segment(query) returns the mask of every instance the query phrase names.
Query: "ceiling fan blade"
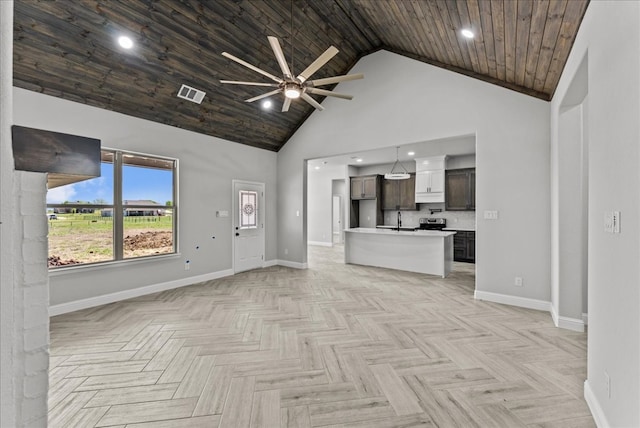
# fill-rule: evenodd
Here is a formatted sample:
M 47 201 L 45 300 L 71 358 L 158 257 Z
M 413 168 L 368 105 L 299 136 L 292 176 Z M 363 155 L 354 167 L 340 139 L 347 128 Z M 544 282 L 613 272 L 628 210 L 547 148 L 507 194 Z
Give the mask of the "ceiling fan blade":
M 324 108 L 310 96 L 307 94 L 302 92 L 301 97 L 303 99 L 315 108 L 322 111 Z
M 276 57 L 278 63 L 284 76 L 288 78 L 292 78 L 292 74 L 287 63 L 282 50 L 279 42 L 277 38 L 272 36 L 268 36 L 268 39 L 271 46 Z
M 281 89 L 277 89 L 273 91 L 251 98 L 244 101 L 248 103 L 256 101 L 260 99 L 265 98 L 278 93 L 281 92 Z
M 289 109 L 291 103 L 291 99 L 287 97 L 286 96 L 282 107 L 282 112 L 287 112 Z
M 220 80 L 220 83 L 227 84 L 245 85 L 256 86 L 277 87 L 280 85 L 273 83 L 249 82 L 239 81 Z
M 304 82 L 319 69 L 324 65 L 340 51 L 333 46 L 331 46 L 302 72 L 296 78 L 302 83 Z
M 353 96 L 349 95 L 341 94 L 330 91 L 317 88 L 313 88 L 309 87 L 310 88 L 306 88 L 306 91 L 313 94 L 324 96 L 330 96 L 349 100 L 353 99 Z
M 360 73 L 359 74 L 345 75 L 313 80 L 310 82 L 315 86 L 320 86 L 347 81 L 360 79 L 364 78 L 364 74 Z
M 279 83 L 281 83 L 283 80 L 257 67 L 250 64 L 245 61 L 230 54 L 226 52 L 221 53 L 223 56 L 232 60 L 244 66 L 265 76 Z

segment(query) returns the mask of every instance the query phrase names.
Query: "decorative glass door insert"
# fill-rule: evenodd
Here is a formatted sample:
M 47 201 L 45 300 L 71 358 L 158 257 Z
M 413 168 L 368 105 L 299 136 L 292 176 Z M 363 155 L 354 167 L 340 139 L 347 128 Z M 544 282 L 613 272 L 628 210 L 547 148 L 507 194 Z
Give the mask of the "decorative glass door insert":
M 257 214 L 258 208 L 257 204 L 258 200 L 258 193 L 254 191 L 245 191 L 239 191 L 239 217 L 240 229 L 253 229 L 257 228 L 257 220 L 258 218 Z

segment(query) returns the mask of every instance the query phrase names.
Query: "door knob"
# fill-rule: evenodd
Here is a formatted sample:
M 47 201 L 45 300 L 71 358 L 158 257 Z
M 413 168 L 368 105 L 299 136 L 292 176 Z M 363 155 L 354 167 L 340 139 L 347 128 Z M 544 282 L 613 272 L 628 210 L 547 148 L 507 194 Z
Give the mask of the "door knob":
M 237 232 L 236 231 L 235 236 L 239 236 L 241 235 Z

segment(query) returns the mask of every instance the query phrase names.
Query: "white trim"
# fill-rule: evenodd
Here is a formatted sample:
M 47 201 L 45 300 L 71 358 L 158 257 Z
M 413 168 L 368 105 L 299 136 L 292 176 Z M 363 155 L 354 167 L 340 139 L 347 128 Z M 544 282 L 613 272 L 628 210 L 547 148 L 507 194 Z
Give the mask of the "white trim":
M 585 326 L 589 325 L 588 324 L 588 313 L 582 313 L 582 321 Z
M 560 328 L 566 329 L 579 332 L 584 332 L 585 330 L 583 321 L 581 319 L 577 319 L 559 316 L 556 326 Z
M 591 388 L 588 380 L 585 380 L 584 385 L 584 397 L 587 404 L 595 422 L 598 428 L 607 428 L 611 426 L 607 420 L 604 412 Z
M 550 311 L 551 302 L 534 299 L 515 296 L 501 294 L 481 291 L 476 290 L 473 297 L 477 300 L 483 300 L 487 301 L 532 309 L 544 311 Z
M 120 301 L 140 296 L 177 288 L 233 275 L 233 271 L 230 268 L 225 270 L 202 275 L 194 276 L 166 282 L 137 288 L 74 301 L 51 306 L 49 308 L 49 316 L 53 316 Z
M 556 327 L 570 330 L 580 332 L 585 332 L 584 324 L 585 325 L 582 319 L 577 319 L 561 316 L 558 315 L 554 306 L 551 304 L 550 310 L 553 321 Z
M 264 262 L 263 267 L 270 267 L 278 265 L 278 260 L 274 260 L 269 260 Z
M 552 304 L 550 304 L 550 312 L 553 322 L 556 327 L 559 327 L 559 321 L 558 319 L 559 317 L 554 305 Z
M 76 271 L 89 272 L 109 268 L 119 268 L 131 266 L 137 264 L 145 263 L 166 261 L 166 259 L 178 259 L 182 258 L 182 253 L 171 253 L 169 254 L 164 254 L 144 256 L 131 259 L 115 260 L 93 263 L 70 265 L 60 267 L 50 268 L 48 272 L 49 277 L 62 276 Z
M 307 263 L 303 263 L 284 260 L 277 260 L 277 264 L 281 266 L 283 266 L 298 269 L 305 269 L 309 268 Z
M 307 244 L 310 245 L 328 247 L 333 247 L 333 244 L 329 242 L 315 241 L 308 241 Z

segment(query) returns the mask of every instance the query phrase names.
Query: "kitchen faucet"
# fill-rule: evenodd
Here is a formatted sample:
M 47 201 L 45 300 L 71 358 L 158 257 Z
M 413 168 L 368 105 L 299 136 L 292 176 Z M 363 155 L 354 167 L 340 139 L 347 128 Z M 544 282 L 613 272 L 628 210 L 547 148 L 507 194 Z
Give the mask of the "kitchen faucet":
M 398 211 L 397 216 L 397 225 L 399 231 L 400 227 L 402 227 L 402 224 L 401 211 Z

